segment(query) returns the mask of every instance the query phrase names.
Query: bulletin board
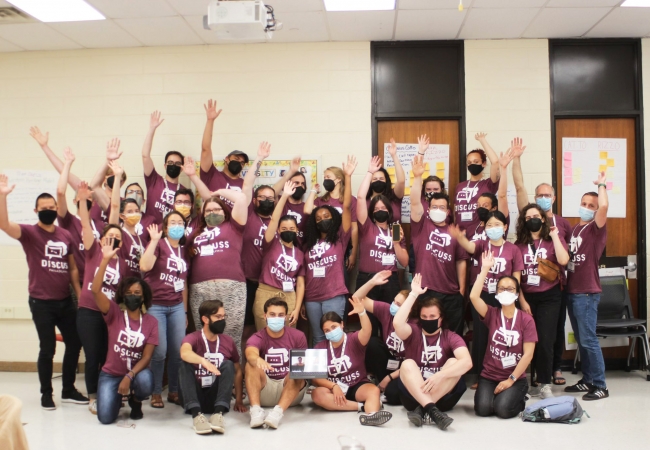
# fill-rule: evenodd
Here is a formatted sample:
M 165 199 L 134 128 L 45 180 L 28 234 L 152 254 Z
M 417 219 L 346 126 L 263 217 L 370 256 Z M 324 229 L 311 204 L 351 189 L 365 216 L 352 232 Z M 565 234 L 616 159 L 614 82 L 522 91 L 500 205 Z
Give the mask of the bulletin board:
M 607 194 L 609 199 L 608 218 L 626 218 L 626 197 L 627 139 L 603 138 L 572 138 L 564 137 L 562 141 L 563 168 L 562 179 L 562 217 L 579 217 L 578 211 L 581 198 L 586 192 L 597 191 L 597 186 L 592 183 L 601 171 L 606 173 Z

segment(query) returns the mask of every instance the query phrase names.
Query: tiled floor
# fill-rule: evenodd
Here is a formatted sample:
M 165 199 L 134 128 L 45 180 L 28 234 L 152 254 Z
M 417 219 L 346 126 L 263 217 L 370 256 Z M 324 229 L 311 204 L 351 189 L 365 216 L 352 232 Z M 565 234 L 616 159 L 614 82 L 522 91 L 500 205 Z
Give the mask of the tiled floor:
M 117 425 L 101 425 L 85 406 L 60 403 L 60 379 L 55 380 L 57 411 L 41 410 L 37 375 L 33 373 L 0 373 L 0 392 L 18 396 L 23 402 L 23 423 L 32 449 L 90 449 L 95 450 L 125 448 L 145 449 L 216 448 L 255 448 L 267 450 L 313 449 L 338 450 L 337 435 L 356 436 L 365 446 L 366 450 L 382 449 L 431 448 L 476 449 L 484 450 L 520 447 L 528 450 L 571 449 L 612 449 L 624 447 L 646 448 L 650 440 L 650 382 L 645 381 L 645 372 L 607 372 L 611 398 L 595 402 L 580 402 L 591 418 L 585 417 L 580 425 L 569 425 L 523 423 L 520 419 L 502 420 L 495 418 L 477 418 L 473 411 L 473 391 L 468 391 L 450 414 L 455 420 L 448 431 L 443 432 L 433 427 L 415 428 L 409 424 L 402 407 L 387 407 L 394 415 L 390 422 L 379 428 L 363 427 L 359 424 L 356 413 L 338 413 L 326 412 L 314 406 L 307 395 L 301 407 L 290 408 L 278 430 L 261 429 L 251 430 L 248 426 L 249 415 L 231 412 L 226 417 L 226 435 L 197 436 L 192 430 L 190 417 L 183 414 L 179 406 L 167 405 L 163 410 L 153 410 L 147 403 L 144 409 L 145 419 L 136 422 L 136 428 L 123 428 Z M 121 421 L 128 417 L 128 407 L 121 412 Z M 569 383 L 576 381 L 578 377 L 567 374 Z M 83 382 L 80 376 L 77 385 L 83 391 Z

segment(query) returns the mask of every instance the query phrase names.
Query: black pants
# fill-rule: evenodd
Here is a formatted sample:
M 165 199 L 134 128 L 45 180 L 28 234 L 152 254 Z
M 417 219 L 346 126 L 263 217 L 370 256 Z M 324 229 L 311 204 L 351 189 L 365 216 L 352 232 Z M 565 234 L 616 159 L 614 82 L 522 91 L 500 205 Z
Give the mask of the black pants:
M 29 297 L 29 306 L 39 339 L 40 348 L 37 365 L 42 394 L 52 395 L 53 389 L 51 380 L 53 372 L 53 359 L 56 347 L 56 327 L 60 330 L 65 346 L 65 351 L 63 360 L 62 375 L 63 393 L 73 392 L 75 388 L 74 384 L 76 376 L 76 372 L 81 346 L 76 326 L 76 309 L 70 296 L 63 300 L 42 300 Z
M 92 310 L 87 308 L 80 308 L 77 312 L 77 328 L 80 340 L 83 347 L 86 360 L 85 365 L 85 381 L 88 395 L 97 394 L 98 384 L 100 371 L 106 360 L 108 348 L 108 338 L 107 327 L 101 312 Z
M 458 402 L 462 397 L 467 388 L 463 377 L 462 376 L 452 390 L 439 399 L 435 404 L 438 409 L 443 412 L 451 410 Z M 427 406 L 425 405 L 420 405 L 408 390 L 400 378 L 398 381 L 398 387 L 402 403 L 407 411 L 413 411 L 419 406 Z
M 391 354 L 383 339 L 372 335 L 366 347 L 365 365 L 368 372 L 373 374 L 380 383 L 388 374 L 394 371 L 387 369 L 387 364 L 390 359 L 395 359 Z M 397 384 L 397 378 L 389 382 L 384 392 L 386 399 L 386 403 L 390 405 L 401 405 L 400 396 Z
M 473 322 L 472 354 L 473 371 L 479 375 L 483 369 L 483 362 L 488 342 L 488 330 L 482 321 L 480 316 L 472 304 L 471 310 Z M 487 305 L 500 308 L 501 307 L 499 303 L 495 298 L 495 294 L 490 294 L 482 290 L 481 294 L 481 298 L 485 301 Z
M 259 286 L 259 282 L 257 281 L 246 279 L 246 287 L 247 291 L 245 317 L 244 321 L 244 325 L 255 325 L 255 322 L 253 312 L 253 306 L 255 298 L 256 292 Z
M 430 290 L 427 290 L 427 292 L 421 295 L 417 300 L 428 298 L 437 298 L 442 303 L 444 319 L 449 329 L 462 337 L 464 328 L 463 317 L 464 309 L 463 311 L 464 297 L 460 293 L 454 294 L 446 294 Z
M 400 286 L 397 272 L 392 272 L 386 284 L 374 287 L 368 294 L 367 297 L 373 300 L 382 302 L 388 304 L 392 303 L 400 290 Z M 369 317 L 372 325 L 372 336 L 381 336 L 382 325 L 375 316 L 369 313 Z M 358 272 L 358 274 L 356 283 L 357 289 L 374 277 L 375 273 Z
M 561 293 L 561 300 L 556 333 L 556 337 L 553 349 L 553 359 L 552 366 L 554 372 L 561 370 L 562 359 L 562 355 L 564 351 L 565 343 L 565 328 L 567 309 L 567 295 L 566 290 Z
M 526 300 L 530 305 L 536 327 L 538 337 L 538 341 L 535 347 L 534 355 L 531 366 L 536 371 L 536 379 L 539 383 L 546 384 L 550 384 L 552 379 L 553 359 L 553 350 L 557 333 L 557 326 L 561 303 L 561 293 L 559 285 L 558 285 L 545 292 L 541 293 L 530 293 L 525 295 Z
M 518 380 L 509 388 L 496 395 L 493 392 L 500 382 L 479 377 L 478 386 L 475 395 L 474 404 L 474 408 L 476 415 L 483 417 L 494 415 L 500 418 L 505 419 L 516 417 L 525 407 L 525 397 L 528 391 L 528 384 L 526 378 L 522 378 Z
M 194 366 L 184 361 L 181 361 L 179 372 L 179 399 L 184 408 L 186 413 L 192 408 L 199 407 L 202 413 L 209 414 L 213 414 L 217 406 L 224 407 L 227 413 L 230 408 L 230 403 L 234 381 L 235 371 L 233 362 L 225 359 L 219 367 L 220 376 L 215 377 L 214 381 L 210 387 L 203 388 L 200 383 L 195 378 Z

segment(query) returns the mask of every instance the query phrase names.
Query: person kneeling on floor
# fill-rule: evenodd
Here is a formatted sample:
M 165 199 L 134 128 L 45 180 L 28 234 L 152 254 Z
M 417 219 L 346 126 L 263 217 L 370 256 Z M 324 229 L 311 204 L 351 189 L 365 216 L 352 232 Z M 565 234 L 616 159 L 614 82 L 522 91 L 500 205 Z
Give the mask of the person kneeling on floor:
M 202 303 L 198 309 L 203 328 L 188 335 L 183 339 L 180 350 L 180 354 L 182 361 L 179 370 L 180 392 L 180 400 L 186 412 L 193 416 L 193 428 L 197 434 L 225 433 L 224 413 L 229 412 L 233 383 L 235 387 L 235 411 L 244 412 L 248 409 L 243 405 L 243 377 L 236 345 L 231 337 L 223 333 L 226 325 L 226 316 L 223 304 L 220 300 L 209 300 Z M 209 421 L 204 417 L 204 413 L 211 414 Z

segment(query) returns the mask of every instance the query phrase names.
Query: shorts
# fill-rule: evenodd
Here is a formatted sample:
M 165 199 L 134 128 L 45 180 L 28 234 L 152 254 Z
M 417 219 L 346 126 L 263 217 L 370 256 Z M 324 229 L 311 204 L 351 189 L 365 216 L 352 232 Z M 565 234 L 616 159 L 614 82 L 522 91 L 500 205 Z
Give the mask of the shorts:
M 436 407 L 441 411 L 449 411 L 456 405 L 466 390 L 467 388 L 462 376 L 458 382 L 450 392 L 445 395 L 436 402 Z M 420 405 L 410 393 L 400 378 L 398 382 L 398 386 L 402 403 L 407 411 L 413 411 L 419 406 L 426 406 L 424 405 Z
M 346 399 L 352 401 L 359 401 L 357 400 L 356 399 L 356 394 L 359 388 L 366 384 L 372 384 L 371 382 L 366 380 L 367 381 L 362 381 L 353 386 L 349 388 L 346 394 Z
M 259 283 L 258 281 L 246 279 L 246 305 L 245 314 L 244 325 L 254 325 L 255 323 L 253 312 L 253 307 L 255 296 Z
M 266 384 L 260 393 L 260 405 L 263 407 L 273 407 L 277 405 L 281 397 L 285 379 L 277 380 L 269 378 L 266 374 Z M 301 403 L 307 389 L 307 383 L 305 380 L 305 384 L 291 404 L 290 406 L 295 406 Z

